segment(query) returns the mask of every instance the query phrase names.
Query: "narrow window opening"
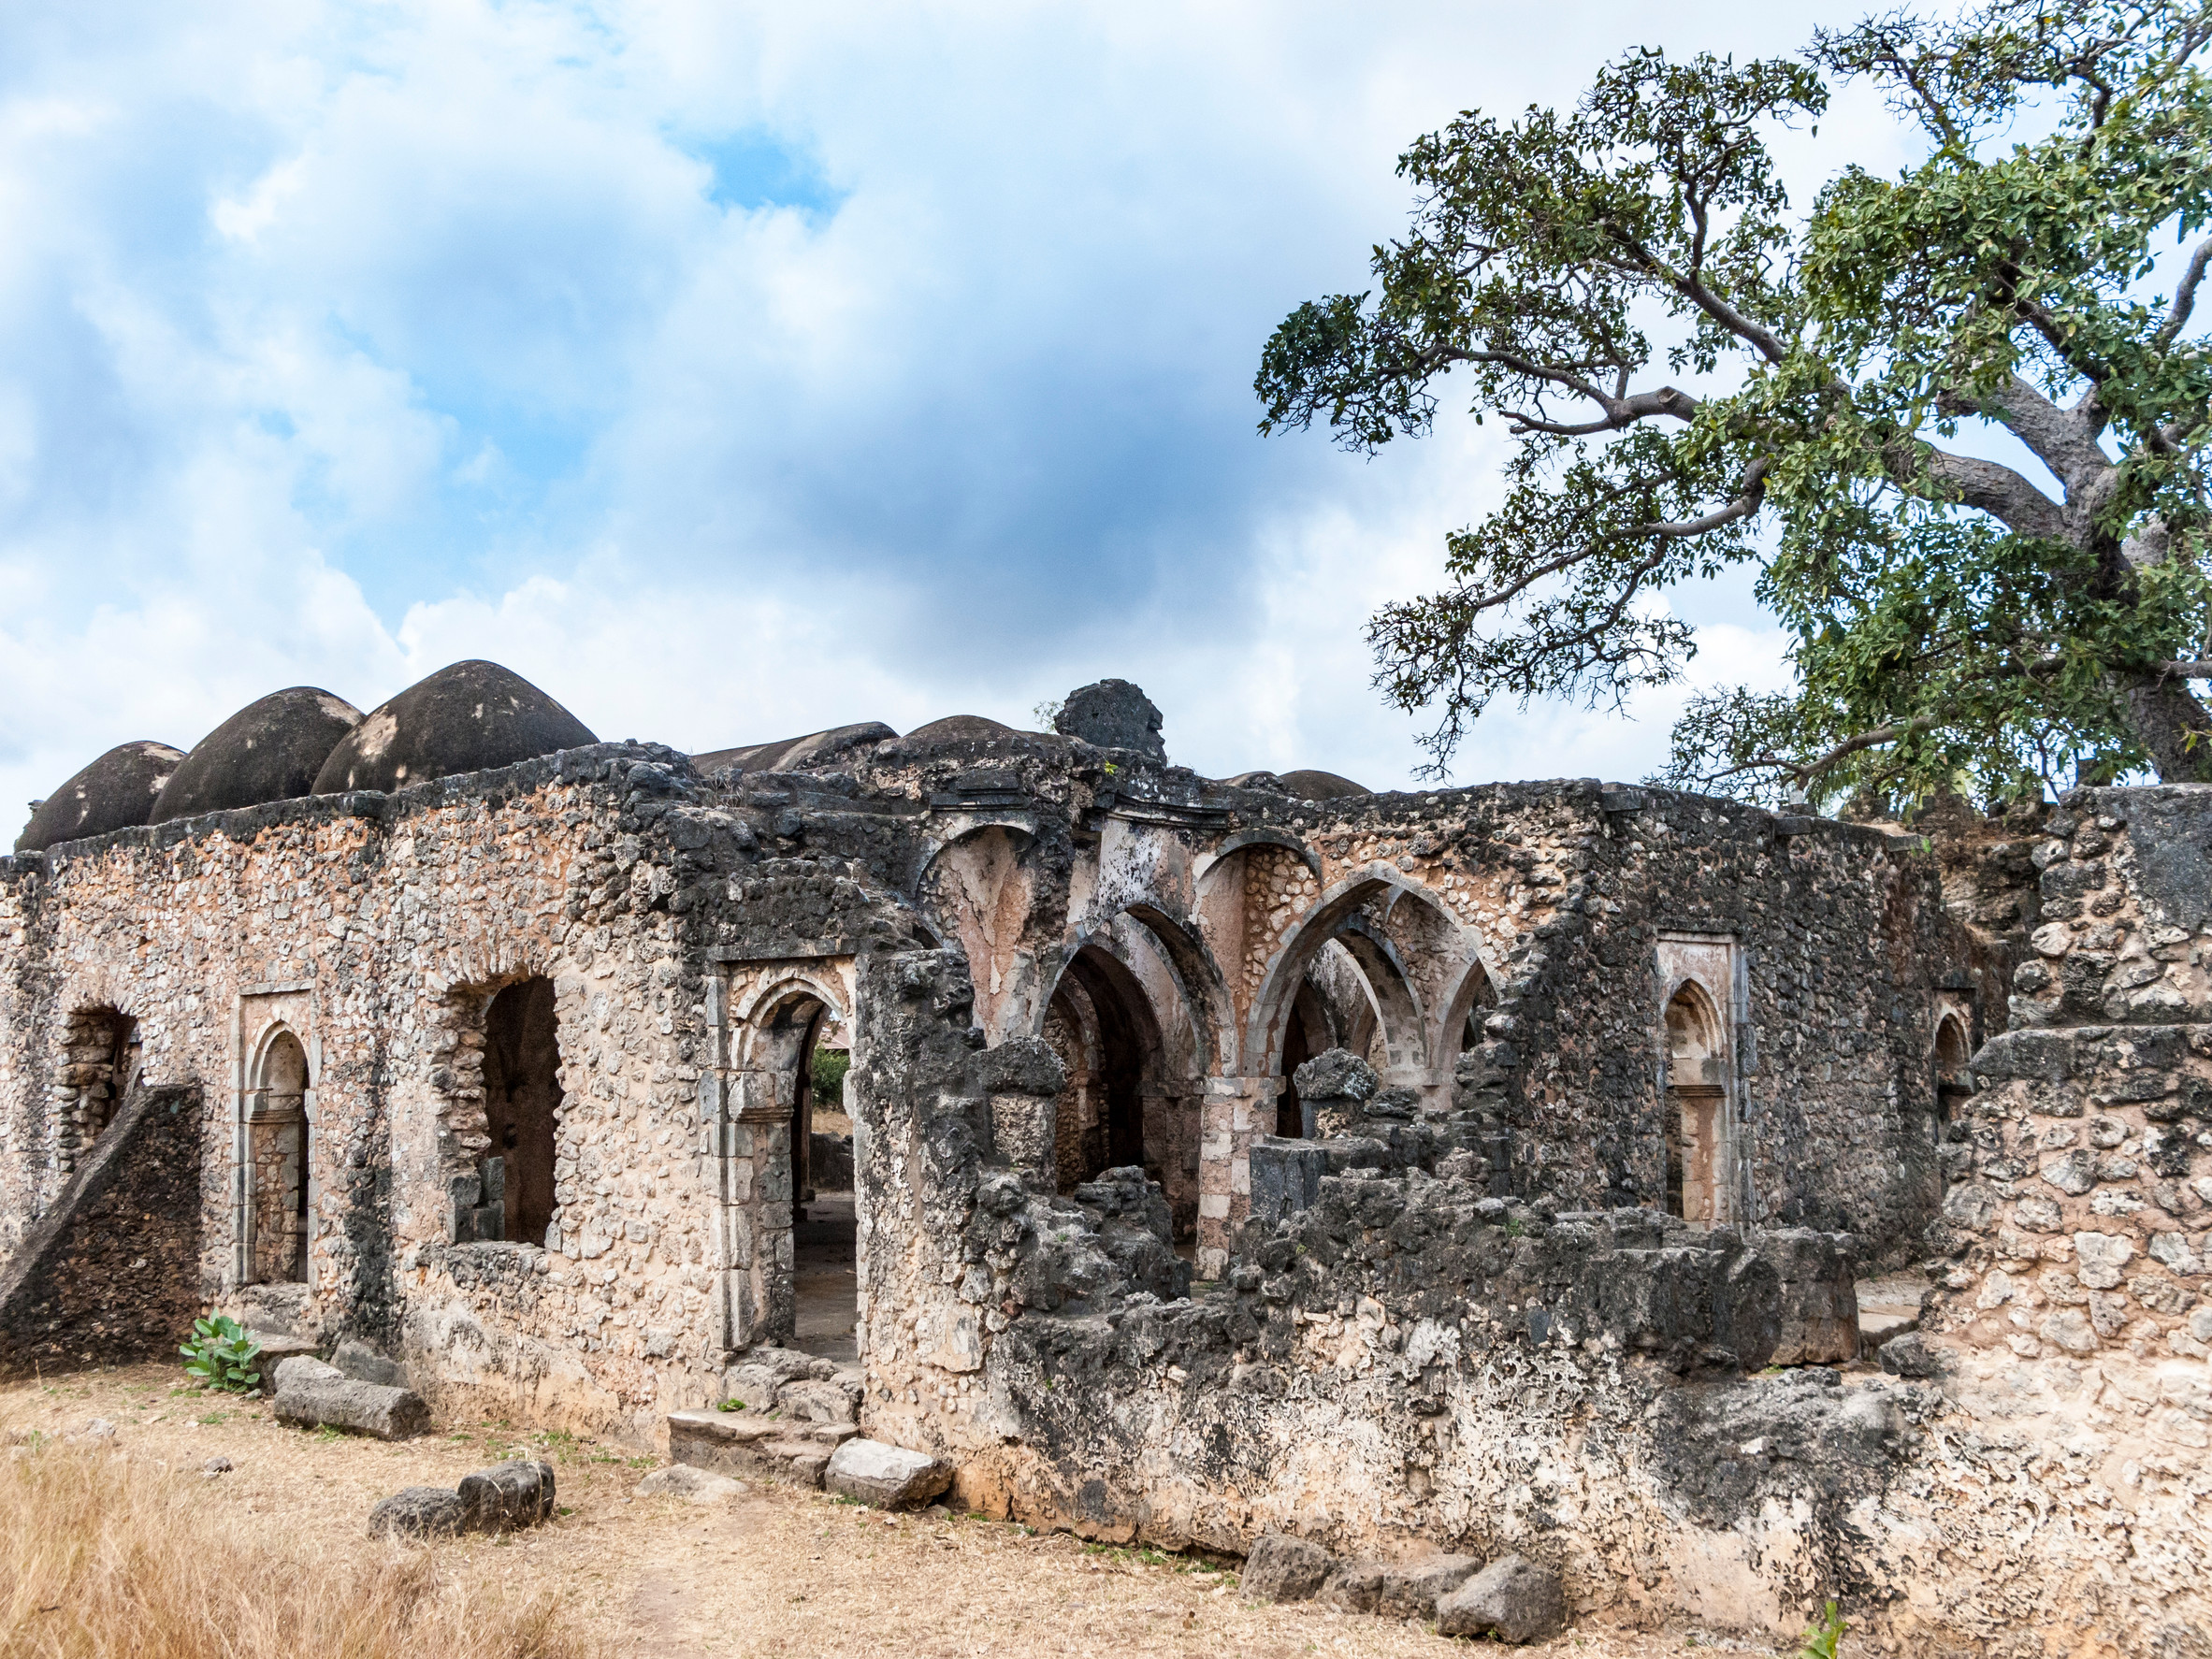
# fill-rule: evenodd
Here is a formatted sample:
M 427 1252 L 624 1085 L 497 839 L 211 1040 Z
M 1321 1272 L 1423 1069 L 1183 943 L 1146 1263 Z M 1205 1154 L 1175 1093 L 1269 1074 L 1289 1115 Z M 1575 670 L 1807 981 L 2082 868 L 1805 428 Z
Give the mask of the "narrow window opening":
M 486 1161 L 501 1161 L 502 1231 L 498 1236 L 535 1245 L 544 1245 L 554 1209 L 558 1114 L 563 1100 L 555 990 L 552 981 L 541 975 L 502 988 L 486 1010 L 484 1075 L 486 1128 L 490 1143 Z M 494 1182 L 485 1181 L 487 1206 Z
M 137 1022 L 111 1007 L 80 1011 L 71 1017 L 65 1040 L 67 1063 L 63 1073 L 66 1098 L 63 1117 L 71 1153 L 88 1149 L 111 1124 L 137 1077 L 141 1055 Z
M 1939 1023 L 1936 1041 L 1934 1108 L 1929 1130 L 1930 1139 L 1940 1144 L 1945 1137 L 1950 1124 L 1961 1115 L 1964 1104 L 1973 1091 L 1969 1063 L 1970 1046 L 1963 1021 L 1955 1014 L 1946 1014 Z
M 1695 1223 L 1710 1225 L 1720 1220 L 1725 1179 L 1725 1107 L 1728 1087 L 1728 1066 L 1721 1023 L 1713 1001 L 1693 980 L 1683 985 L 1667 1007 L 1668 1082 L 1663 1120 L 1666 1155 L 1666 1200 L 1669 1212 Z
M 267 1044 L 249 1109 L 249 1278 L 254 1283 L 299 1283 L 308 1278 L 310 1155 L 306 1098 L 310 1084 L 307 1055 L 296 1034 L 282 1030 Z

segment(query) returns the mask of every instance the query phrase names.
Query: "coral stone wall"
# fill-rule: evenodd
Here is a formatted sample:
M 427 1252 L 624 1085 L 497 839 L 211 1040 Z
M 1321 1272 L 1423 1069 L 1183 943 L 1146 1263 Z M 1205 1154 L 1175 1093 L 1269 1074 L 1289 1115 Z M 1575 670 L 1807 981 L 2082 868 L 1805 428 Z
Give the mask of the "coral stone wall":
M 11 863 L 1 881 L 0 970 L 8 1029 L 0 1095 L 0 1210 L 18 1233 L 47 1209 L 66 1175 L 56 1160 L 72 1014 L 111 1008 L 136 1021 L 149 1084 L 198 1084 L 205 1097 L 197 1292 L 269 1328 L 358 1336 L 406 1359 L 431 1395 L 470 1392 L 539 1417 L 650 1434 L 662 1410 L 711 1398 L 730 1335 L 715 1312 L 723 1264 L 713 1198 L 723 1172 L 701 1140 L 701 1077 L 716 1064 L 712 990 L 727 973 L 709 955 L 763 925 L 795 935 L 790 905 L 732 903 L 733 874 L 755 833 L 735 818 L 699 807 L 681 756 L 612 744 L 402 793 L 320 798 L 117 834 Z M 486 1147 L 482 1092 L 483 1012 L 499 986 L 540 974 L 555 981 L 561 1088 L 553 1242 L 473 1242 L 466 1230 Z M 305 1286 L 251 1284 L 236 1163 L 250 1142 L 241 1120 L 256 1059 L 278 1029 L 293 1031 L 309 1054 L 309 1235 Z M 839 902 L 799 882 L 802 907 Z
M 2159 1362 L 2160 1413 L 2188 1445 L 2210 1445 L 2197 1407 L 2212 1402 L 2212 787 L 2084 790 L 2064 798 L 2033 850 L 2038 902 L 2030 958 L 2014 972 L 2009 1030 L 1973 1058 L 1976 1084 L 1945 1209 L 1955 1261 L 1932 1322 L 1958 1343 L 2005 1349 L 2023 1359 L 2121 1355 Z
M 1945 912 L 1939 868 L 1923 840 L 1689 796 L 1579 783 L 1511 786 L 1313 805 L 1292 823 L 1323 857 L 1325 887 L 1381 863 L 1434 897 L 1481 940 L 1495 980 L 1495 1002 L 1478 1009 L 1483 1040 L 1459 1067 L 1461 1110 L 1489 1092 L 1511 1133 L 1512 1190 L 1576 1205 L 1661 1204 L 1665 1193 L 1659 961 L 1668 938 L 1728 945 L 1741 961 L 1741 986 L 1707 988 L 1742 1001 L 1733 1017 L 1742 1221 L 1853 1232 L 1874 1256 L 1909 1257 L 1940 1202 L 1932 1053 L 1939 998 L 1946 986 L 1970 1001 L 1985 994 L 1959 929 Z
M 0 1269 L 0 1373 L 66 1370 L 84 1364 L 170 1356 L 202 1306 L 198 1267 L 203 1220 L 199 1179 L 205 1116 L 198 1089 L 143 1089 L 123 1106 L 113 1132 L 78 1168 L 51 1211 Z

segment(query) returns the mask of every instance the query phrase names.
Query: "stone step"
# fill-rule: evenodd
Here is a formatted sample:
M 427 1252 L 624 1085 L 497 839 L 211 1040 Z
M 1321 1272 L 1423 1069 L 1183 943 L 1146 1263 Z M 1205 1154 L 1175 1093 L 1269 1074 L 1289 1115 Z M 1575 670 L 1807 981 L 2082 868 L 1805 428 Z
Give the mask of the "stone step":
M 668 1418 L 671 1462 L 719 1473 L 756 1479 L 777 1479 L 810 1487 L 820 1487 L 824 1471 L 836 1447 L 860 1434 L 858 1425 L 850 1422 L 817 1423 L 784 1413 L 751 1410 L 728 1412 L 709 1409 L 672 1412 Z

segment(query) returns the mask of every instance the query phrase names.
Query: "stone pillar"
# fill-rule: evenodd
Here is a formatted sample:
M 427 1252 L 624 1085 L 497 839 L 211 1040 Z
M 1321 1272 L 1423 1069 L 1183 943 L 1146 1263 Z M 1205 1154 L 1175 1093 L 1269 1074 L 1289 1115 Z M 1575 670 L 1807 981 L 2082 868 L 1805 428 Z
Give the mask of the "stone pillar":
M 1230 1240 L 1248 1210 L 1251 1188 L 1249 1152 L 1256 1123 L 1265 1116 L 1269 1123 L 1279 1081 L 1270 1076 L 1209 1077 L 1202 1110 L 1197 1271 L 1201 1278 L 1218 1278 L 1228 1267 Z
M 1253 1137 L 1248 1153 L 1251 1178 L 1250 1219 L 1270 1228 L 1287 1216 L 1308 1208 L 1319 1197 L 1320 1181 L 1326 1169 L 1326 1152 L 1313 1141 L 1262 1134 Z
M 790 1138 L 797 1076 L 789 1071 L 746 1071 L 735 1075 L 732 1162 L 747 1170 L 745 1195 L 734 1203 L 749 1244 L 751 1305 L 758 1310 L 757 1324 L 736 1347 L 764 1341 L 788 1343 L 795 1324 L 793 1210 L 793 1175 Z
M 1057 1114 L 1060 1095 L 1066 1084 L 1065 1071 L 1056 1051 L 1042 1038 L 1013 1039 L 976 1057 L 976 1069 L 989 1104 L 992 1160 L 1019 1174 L 1030 1190 L 1048 1194 L 1058 1190 Z

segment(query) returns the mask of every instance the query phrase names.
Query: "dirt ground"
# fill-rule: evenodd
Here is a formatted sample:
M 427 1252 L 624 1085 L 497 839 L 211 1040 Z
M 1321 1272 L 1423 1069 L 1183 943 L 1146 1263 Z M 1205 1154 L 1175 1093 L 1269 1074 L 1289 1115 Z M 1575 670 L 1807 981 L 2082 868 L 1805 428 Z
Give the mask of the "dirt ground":
M 472 1537 L 435 1546 L 443 1571 L 495 1576 L 521 1589 L 563 1586 L 567 1612 L 616 1655 L 694 1656 L 1036 1656 L 1079 1650 L 1139 1655 L 1466 1655 L 1476 1650 L 1421 1626 L 1306 1606 L 1247 1605 L 1236 1594 L 1236 1564 L 1097 1547 L 995 1522 L 942 1513 L 891 1517 L 816 1493 L 770 1483 L 718 1508 L 629 1495 L 658 1460 L 563 1435 L 529 1432 L 500 1422 L 445 1424 L 433 1435 L 398 1445 L 277 1426 L 265 1405 L 186 1389 L 175 1369 L 148 1366 L 74 1374 L 0 1388 L 0 1429 L 68 1436 L 104 1417 L 118 1427 L 110 1444 L 149 1475 L 204 1484 L 204 1503 L 232 1508 L 316 1552 L 371 1550 L 363 1522 L 375 1501 L 407 1484 L 453 1485 L 471 1470 L 510 1456 L 541 1456 L 556 1465 L 560 1512 L 546 1527 L 508 1538 Z M 1771 1652 L 1701 1632 L 1634 1633 L 1584 1624 L 1551 1644 L 1519 1651 L 1550 1659 L 1640 1659 L 1698 1652 Z M 201 1466 L 216 1456 L 231 1459 L 232 1471 L 206 1479 Z

